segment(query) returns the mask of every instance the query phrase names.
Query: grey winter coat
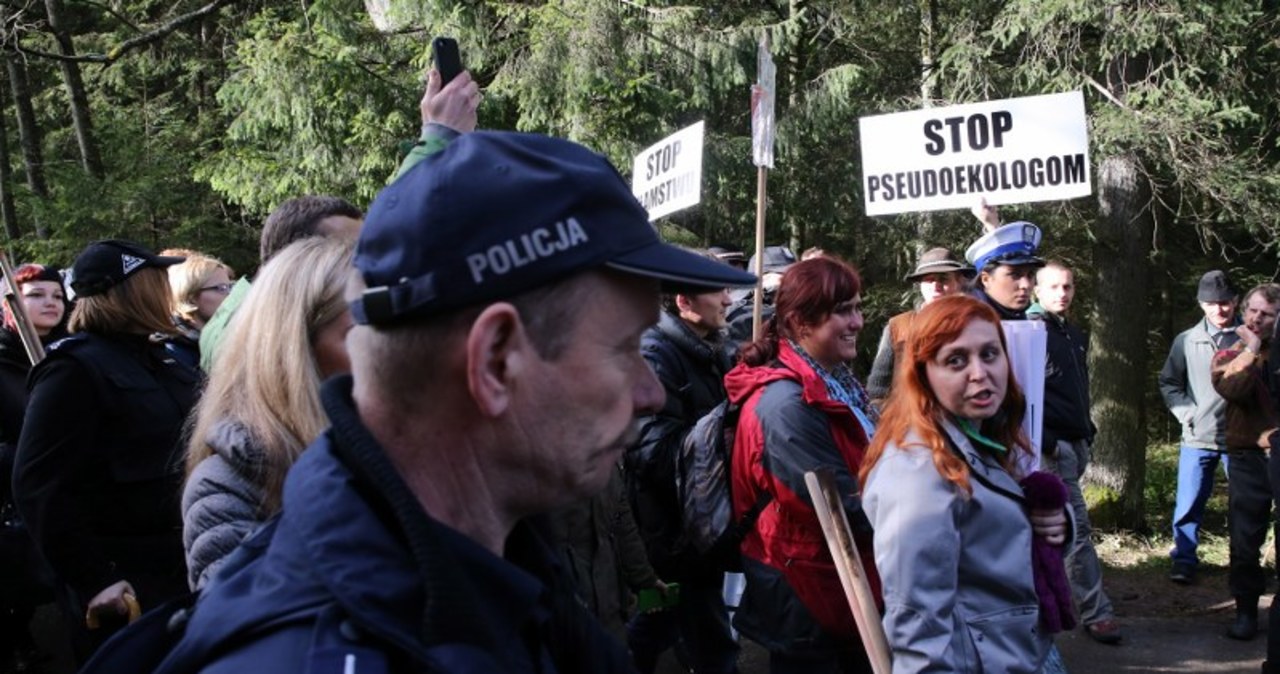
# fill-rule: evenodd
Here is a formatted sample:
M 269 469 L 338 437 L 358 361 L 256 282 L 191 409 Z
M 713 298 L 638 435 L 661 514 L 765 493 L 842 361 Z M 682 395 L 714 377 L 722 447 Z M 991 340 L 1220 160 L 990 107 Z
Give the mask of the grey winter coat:
M 1039 607 L 1032 570 L 1032 529 L 1022 504 L 1022 491 L 1017 481 L 987 455 L 978 452 L 957 428 L 946 422 L 944 428 L 971 468 L 996 489 L 971 476 L 973 495 L 969 497 L 940 475 L 929 452 L 910 438 L 901 446 L 890 443 L 869 476 L 863 494 L 863 506 L 873 526 L 876 564 L 882 583 L 885 608 L 883 624 L 892 653 L 894 674 L 925 672 L 1039 672 L 1053 641 L 1039 626 Z
M 1231 328 L 1226 331 L 1219 346 L 1215 346 L 1208 330 L 1206 320 L 1202 319 L 1194 326 L 1175 337 L 1168 357 L 1159 375 L 1159 388 L 1167 406 L 1182 425 L 1182 445 L 1211 450 L 1226 450 L 1225 410 L 1227 405 L 1212 386 L 1210 370 L 1213 357 L 1216 351 L 1230 347 L 1239 339 Z
M 215 453 L 197 465 L 186 482 L 182 496 L 183 538 L 190 585 L 193 590 L 203 587 L 217 572 L 228 555 L 266 519 L 261 511 L 263 496 L 260 485 L 254 478 L 262 464 L 263 450 L 240 424 L 231 420 L 222 420 L 211 428 L 206 441 Z

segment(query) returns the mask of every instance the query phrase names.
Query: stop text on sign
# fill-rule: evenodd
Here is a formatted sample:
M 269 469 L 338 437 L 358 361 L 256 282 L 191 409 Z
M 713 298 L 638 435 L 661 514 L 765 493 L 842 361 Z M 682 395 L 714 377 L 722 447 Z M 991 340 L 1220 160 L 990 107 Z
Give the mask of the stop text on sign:
M 671 135 L 636 155 L 633 161 L 632 192 L 647 211 L 651 221 L 663 216 L 699 203 L 702 167 L 703 142 L 705 126 L 704 122 L 698 122 Z

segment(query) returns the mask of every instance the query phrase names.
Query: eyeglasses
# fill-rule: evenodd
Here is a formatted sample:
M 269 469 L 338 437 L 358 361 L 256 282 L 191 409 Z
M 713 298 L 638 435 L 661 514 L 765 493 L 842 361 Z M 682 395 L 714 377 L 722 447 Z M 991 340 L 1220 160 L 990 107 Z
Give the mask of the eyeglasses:
M 215 291 L 221 294 L 226 295 L 230 293 L 233 287 L 233 283 L 222 283 L 210 286 L 202 287 L 201 286 L 200 291 Z

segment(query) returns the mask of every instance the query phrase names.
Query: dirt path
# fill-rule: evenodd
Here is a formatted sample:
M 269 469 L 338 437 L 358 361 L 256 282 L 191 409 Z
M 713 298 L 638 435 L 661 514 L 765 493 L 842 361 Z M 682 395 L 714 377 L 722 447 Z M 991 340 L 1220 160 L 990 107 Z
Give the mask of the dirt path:
M 1265 595 L 1260 602 L 1261 633 L 1253 641 L 1243 642 L 1228 639 L 1224 634 L 1234 617 L 1234 603 L 1227 592 L 1226 570 L 1220 567 L 1205 567 L 1194 585 L 1182 586 L 1169 582 L 1163 568 L 1123 569 L 1107 568 L 1103 574 L 1118 617 L 1125 627 L 1125 641 L 1120 646 L 1105 646 L 1094 642 L 1078 630 L 1059 636 L 1057 643 L 1071 672 L 1085 674 L 1096 672 L 1210 672 L 1258 674 L 1266 649 L 1267 610 L 1272 598 Z
M 1234 605 L 1227 593 L 1226 570 L 1220 567 L 1206 567 L 1193 586 L 1181 586 L 1170 583 L 1161 567 L 1133 569 L 1107 568 L 1105 572 L 1106 585 L 1118 617 L 1125 629 L 1125 641 L 1119 646 L 1106 646 L 1092 641 L 1078 629 L 1058 636 L 1056 640 L 1070 674 L 1093 674 L 1159 672 L 1230 674 L 1258 674 L 1266 649 L 1266 607 L 1270 605 L 1271 595 L 1262 598 L 1260 613 L 1263 630 L 1253 641 L 1241 642 L 1228 639 L 1224 633 L 1234 616 Z M 768 674 L 768 654 L 753 643 L 745 641 L 739 663 L 741 674 Z M 666 657 L 658 674 L 681 674 L 681 670 L 671 657 Z
M 1095 643 L 1078 630 L 1059 636 L 1056 641 L 1071 674 L 1158 672 L 1258 674 L 1266 650 L 1265 637 L 1261 635 L 1250 643 L 1229 640 L 1223 633 L 1233 613 L 1224 611 L 1219 614 L 1196 618 L 1176 617 L 1124 617 L 1125 640 L 1120 646 L 1107 646 Z

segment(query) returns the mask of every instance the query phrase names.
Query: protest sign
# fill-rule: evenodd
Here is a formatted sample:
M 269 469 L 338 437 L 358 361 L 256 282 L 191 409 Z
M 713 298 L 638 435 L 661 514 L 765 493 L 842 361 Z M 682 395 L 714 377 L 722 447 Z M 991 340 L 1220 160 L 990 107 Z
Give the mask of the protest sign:
M 647 211 L 651 221 L 700 202 L 703 145 L 705 122 L 699 122 L 675 133 L 637 155 L 633 165 L 633 193 Z
M 1074 198 L 1091 194 L 1087 128 L 1083 96 L 1079 91 L 942 107 L 861 118 L 859 125 L 862 155 L 864 203 L 867 215 L 971 208 L 981 196 L 993 205 Z
M 757 167 L 774 168 L 775 111 L 776 69 L 771 56 L 767 37 L 762 37 L 759 42 L 757 58 L 758 72 L 758 81 L 751 89 L 751 111 L 753 162 Z
M 1008 356 L 1012 373 L 1023 393 L 1026 401 L 1026 413 L 1023 423 L 1023 430 L 1032 445 L 1033 455 L 1028 460 L 1020 462 L 1024 475 L 1038 468 L 1043 438 L 1043 408 L 1047 345 L 1047 332 L 1043 322 L 1038 320 L 1001 321 L 1008 349 Z

